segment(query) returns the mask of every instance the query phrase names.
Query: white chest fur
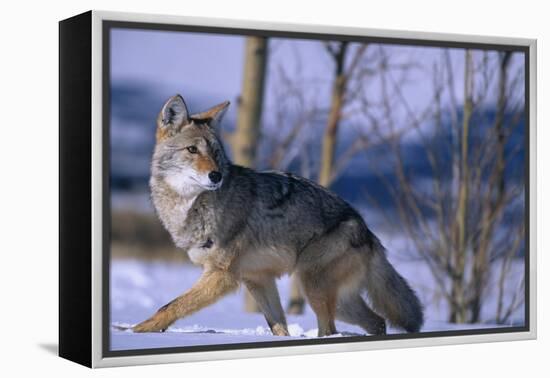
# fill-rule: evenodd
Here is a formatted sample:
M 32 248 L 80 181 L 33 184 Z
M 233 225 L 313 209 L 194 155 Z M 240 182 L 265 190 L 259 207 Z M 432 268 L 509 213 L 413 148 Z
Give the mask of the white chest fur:
M 195 246 L 188 249 L 187 252 L 189 258 L 194 264 L 201 265 L 205 262 L 209 254 L 210 250 L 201 246 Z
M 186 249 L 191 247 L 190 243 L 192 242 L 192 236 L 184 232 L 186 221 L 188 217 L 189 211 L 193 204 L 194 198 L 187 200 L 183 200 L 171 209 L 166 211 L 167 214 L 163 217 L 163 222 L 171 235 L 175 243 L 178 247 Z
M 202 265 L 205 261 L 211 249 L 203 247 L 205 242 L 202 240 L 198 241 L 195 236 L 184 231 L 185 229 L 185 223 L 188 217 L 189 211 L 193 204 L 194 198 L 191 200 L 183 201 L 169 211 L 167 215 L 169 218 L 167 228 L 173 239 L 177 247 L 187 250 L 187 253 L 191 261 L 195 264 Z
M 152 185 L 152 199 L 160 219 L 164 226 L 170 234 L 176 246 L 186 249 L 190 247 L 191 235 L 186 235 L 184 231 L 189 212 L 197 196 L 195 195 L 184 196 L 177 194 L 173 191 L 159 185 Z M 157 184 L 153 179 L 152 183 Z
M 195 225 L 193 222 L 197 222 L 197 219 L 190 219 L 189 215 L 195 201 L 200 193 L 176 192 L 168 182 L 168 186 L 153 179 L 151 180 L 152 194 L 152 198 L 158 214 L 164 226 L 170 234 L 176 246 L 186 251 L 191 261 L 196 264 L 202 265 L 215 254 L 216 249 L 212 244 L 212 240 L 208 237 L 202 234 L 199 230 L 204 231 L 203 227 Z

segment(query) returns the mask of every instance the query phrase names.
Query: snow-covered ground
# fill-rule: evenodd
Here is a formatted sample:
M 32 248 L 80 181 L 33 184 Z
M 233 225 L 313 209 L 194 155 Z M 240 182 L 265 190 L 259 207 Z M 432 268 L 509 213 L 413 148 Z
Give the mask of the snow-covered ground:
M 111 350 L 124 350 L 203 345 L 245 343 L 267 341 L 279 341 L 285 338 L 273 336 L 262 315 L 243 311 L 243 289 L 186 318 L 178 320 L 164 333 L 137 334 L 130 331 L 121 331 L 111 326 Z M 133 325 L 151 316 L 157 309 L 188 289 L 199 277 L 201 269 L 190 264 L 167 262 L 156 262 L 132 260 L 113 260 L 111 264 L 111 324 L 123 326 Z M 422 331 L 456 330 L 495 327 L 494 324 L 487 323 L 479 324 L 455 325 L 444 322 L 447 316 L 444 304 L 438 300 L 428 288 L 430 282 L 428 272 L 416 263 L 394 262 L 397 268 L 411 283 L 418 293 L 426 308 L 426 321 Z M 291 338 L 313 338 L 317 336 L 316 316 L 308 306 L 304 315 L 287 317 Z M 341 334 L 330 337 L 341 337 L 366 334 L 361 328 L 337 321 L 337 328 Z M 290 279 L 284 276 L 278 283 L 283 306 L 287 303 Z M 490 300 L 484 312 L 489 319 L 494 307 Z M 514 317 L 516 326 L 518 320 L 523 321 L 521 308 Z M 389 329 L 389 333 L 399 333 L 397 329 Z M 516 264 L 518 273 L 522 264 Z

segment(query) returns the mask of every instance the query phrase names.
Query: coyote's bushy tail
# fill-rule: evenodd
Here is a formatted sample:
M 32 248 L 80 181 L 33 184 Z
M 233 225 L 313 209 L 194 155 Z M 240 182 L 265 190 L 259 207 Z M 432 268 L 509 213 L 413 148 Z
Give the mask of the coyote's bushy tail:
M 386 257 L 384 248 L 377 240 L 366 257 L 367 261 L 367 266 L 366 289 L 375 311 L 386 318 L 393 325 L 402 328 L 408 332 L 415 332 L 419 331 L 424 322 L 423 313 L 423 308 L 418 298 L 413 290 L 406 281 L 394 268 L 389 262 Z

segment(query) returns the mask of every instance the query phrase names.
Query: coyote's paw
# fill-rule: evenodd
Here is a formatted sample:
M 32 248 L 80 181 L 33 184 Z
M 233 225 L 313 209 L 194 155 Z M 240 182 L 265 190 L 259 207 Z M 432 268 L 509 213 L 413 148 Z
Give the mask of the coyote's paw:
M 172 321 L 165 316 L 162 312 L 157 312 L 154 316 L 140 323 L 132 328 L 133 331 L 138 333 L 149 332 L 164 332 L 172 322 Z
M 279 323 L 276 323 L 271 327 L 273 335 L 278 336 L 290 336 L 286 326 Z
M 367 329 L 366 329 L 369 334 L 374 335 L 386 335 L 386 326 L 385 322 L 382 318 L 381 320 L 368 325 Z

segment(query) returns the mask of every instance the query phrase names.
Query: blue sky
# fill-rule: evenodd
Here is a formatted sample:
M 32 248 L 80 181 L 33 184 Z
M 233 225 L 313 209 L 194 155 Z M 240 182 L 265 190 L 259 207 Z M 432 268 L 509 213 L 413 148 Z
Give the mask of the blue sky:
M 209 97 L 211 105 L 227 100 L 233 102 L 227 118 L 234 118 L 236 109 L 235 102 L 241 89 L 245 40 L 242 36 L 129 29 L 113 29 L 111 39 L 111 73 L 113 82 L 141 82 L 155 88 L 164 99 L 180 92 L 187 100 L 197 97 Z M 315 101 L 321 106 L 327 105 L 329 100 L 333 63 L 320 41 L 292 39 L 271 39 L 264 113 L 267 120 L 277 107 L 275 92 L 280 83 L 281 68 L 295 81 L 300 84 L 310 101 Z M 395 65 L 413 62 L 415 67 L 408 72 L 405 80 L 401 81 L 397 70 L 392 79 L 399 81 L 400 89 L 412 111 L 421 112 L 432 100 L 433 87 L 432 82 L 434 64 L 441 64 L 442 48 L 393 45 L 371 45 L 366 52 L 374 56 L 380 48 L 390 57 L 390 61 Z M 450 54 L 456 88 L 455 96 L 459 106 L 463 101 L 462 89 L 464 49 L 450 49 Z M 380 95 L 380 79 L 375 75 L 363 86 L 370 98 L 376 100 Z M 513 62 L 514 69 L 522 68 L 523 62 L 518 53 Z M 476 62 L 482 60 L 482 52 L 475 53 Z M 405 116 L 404 110 L 397 107 L 393 110 Z M 443 101 L 448 104 L 451 98 L 444 94 Z M 494 104 L 496 96 L 487 100 Z M 196 112 L 203 109 L 190 109 Z

